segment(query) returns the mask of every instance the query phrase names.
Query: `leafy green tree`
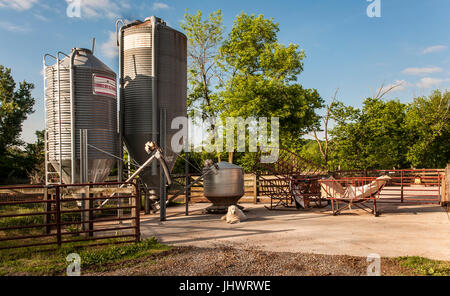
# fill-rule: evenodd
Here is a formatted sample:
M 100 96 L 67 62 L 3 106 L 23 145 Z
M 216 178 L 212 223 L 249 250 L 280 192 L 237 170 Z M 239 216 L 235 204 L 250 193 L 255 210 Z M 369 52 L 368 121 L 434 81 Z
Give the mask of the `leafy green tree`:
M 37 131 L 35 132 L 36 138 L 36 142 L 31 144 L 27 144 L 25 148 L 26 154 L 38 164 L 40 164 L 45 161 L 44 144 L 44 136 L 45 130 L 40 130 L 42 131 Z
M 304 158 L 309 160 L 319 165 L 326 166 L 326 164 L 320 150 L 320 148 L 316 141 L 312 140 L 305 140 L 305 142 L 301 147 L 300 151 L 296 153 Z M 322 145 L 325 143 L 321 143 Z
M 409 166 L 406 158 L 406 154 L 409 141 L 404 127 L 406 105 L 401 103 L 397 100 L 393 100 L 385 102 L 380 99 L 375 99 L 369 98 L 364 101 L 362 110 L 351 108 L 347 108 L 342 105 L 336 111 L 335 116 L 339 118 L 337 125 L 331 131 L 332 139 L 331 143 L 332 149 L 332 165 L 333 169 L 382 169 L 403 168 Z
M 221 9 L 211 13 L 205 20 L 200 10 L 195 14 L 190 14 L 186 12 L 183 23 L 180 23 L 181 28 L 184 30 L 188 38 L 189 76 L 189 85 L 190 89 L 187 102 L 190 116 L 193 116 L 196 109 L 201 112 L 203 119 L 214 119 L 219 113 L 220 97 L 214 92 L 214 88 L 220 85 L 220 75 L 217 62 L 218 50 L 223 38 L 224 29 Z
M 220 49 L 222 69 L 227 72 L 227 80 L 223 94 L 223 110 L 222 117 L 241 117 L 245 118 L 254 117 L 280 117 L 280 138 L 283 146 L 289 147 L 297 145 L 301 140 L 302 135 L 318 124 L 319 116 L 314 111 L 322 106 L 323 100 L 315 89 L 304 89 L 300 84 L 296 83 L 297 77 L 303 70 L 304 51 L 299 49 L 299 45 L 293 44 L 286 46 L 278 43 L 277 35 L 280 27 L 271 19 L 267 19 L 262 15 L 257 16 L 241 13 L 234 22 L 232 30 Z
M 414 167 L 421 168 L 444 168 L 450 159 L 450 125 L 449 120 L 450 98 L 450 92 L 447 91 L 443 92 L 436 90 L 428 97 L 421 97 L 415 98 L 413 102 L 409 105 L 406 114 L 406 132 L 411 142 L 407 154 L 407 159 Z
M 35 133 L 37 138 L 36 142 L 31 144 L 27 144 L 25 148 L 25 158 L 27 163 L 24 167 L 28 174 L 29 179 L 32 184 L 41 184 L 45 183 L 45 149 L 44 145 L 45 145 L 44 135 L 45 131 L 43 130 L 41 131 L 36 131 Z
M 27 116 L 33 112 L 33 106 L 35 101 L 31 94 L 34 85 L 25 81 L 20 83 L 18 88 L 11 74 L 11 69 L 5 67 L 0 64 L 0 183 L 10 182 L 14 179 L 21 180 L 27 179 L 27 169 L 32 167 L 27 156 L 27 152 L 20 148 L 23 144 L 19 137 L 22 131 L 22 123 L 26 120 Z
M 19 138 L 22 131 L 22 123 L 26 120 L 28 115 L 34 112 L 33 108 L 35 101 L 31 94 L 32 89 L 34 89 L 34 84 L 25 81 L 20 83 L 18 89 L 16 89 L 16 84 L 11 74 L 11 69 L 5 67 L 0 64 L 0 155 L 5 155 L 8 149 L 16 145 L 22 145 L 23 143 Z

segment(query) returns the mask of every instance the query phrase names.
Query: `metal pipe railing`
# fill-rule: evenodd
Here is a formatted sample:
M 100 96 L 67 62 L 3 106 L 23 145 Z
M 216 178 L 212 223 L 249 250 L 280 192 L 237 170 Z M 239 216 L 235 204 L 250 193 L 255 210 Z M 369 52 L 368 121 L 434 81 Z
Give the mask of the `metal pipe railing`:
M 44 246 L 55 245 L 59 247 L 64 244 L 71 242 L 77 242 L 101 240 L 112 238 L 133 237 L 133 242 L 140 242 L 140 208 L 141 210 L 139 191 L 138 185 L 133 183 L 106 182 L 102 183 L 70 184 L 71 185 L 59 184 L 47 186 L 43 185 L 2 187 L 0 191 L 9 191 L 22 193 L 28 190 L 33 194 L 40 188 L 43 192 L 50 191 L 53 196 L 53 200 L 44 200 L 38 199 L 19 201 L 4 201 L 0 202 L 0 206 L 7 206 L 12 205 L 15 207 L 22 205 L 27 206 L 34 204 L 52 205 L 52 209 L 39 212 L 35 211 L 28 213 L 5 213 L 0 215 L 0 219 L 26 217 L 53 216 L 53 219 L 45 222 L 28 225 L 17 225 L 1 227 L 0 231 L 6 234 L 0 238 L 0 249 L 9 249 L 38 246 Z M 78 199 L 67 198 L 63 198 L 63 195 L 73 192 L 77 192 L 78 188 L 94 188 L 97 186 L 102 187 L 98 192 L 102 191 L 104 186 L 115 186 L 124 184 L 134 186 L 130 195 L 114 197 L 120 199 L 128 198 L 132 200 L 131 205 L 127 206 L 113 207 L 106 209 L 99 209 L 92 207 L 88 209 L 83 208 L 74 209 L 68 208 Z M 67 221 L 68 215 L 87 212 L 91 213 L 108 210 L 114 211 L 120 208 L 131 211 L 129 216 L 120 218 L 115 217 L 99 218 L 97 219 L 90 215 L 89 219 L 71 221 Z M 105 225 L 95 228 L 93 223 L 118 222 L 121 221 L 130 221 L 132 225 L 128 225 L 109 228 Z M 26 235 L 7 232 L 11 231 L 15 231 L 35 229 L 39 228 L 52 229 L 55 231 L 47 231 L 41 234 L 27 233 Z M 91 236 L 95 233 L 99 236 L 82 239 L 72 239 L 68 240 L 62 238 L 73 235 L 85 234 Z M 93 226 L 85 230 L 76 230 L 66 229 L 67 226 L 74 225 L 82 225 L 89 224 Z M 123 230 L 132 230 L 132 234 L 104 235 L 100 235 L 104 233 L 120 231 Z M 92 202 L 96 200 L 103 200 L 108 197 L 99 196 L 97 197 L 87 197 L 83 200 L 88 200 Z M 115 187 L 104 188 L 105 191 L 118 189 Z M 17 244 L 10 244 L 7 242 L 21 242 Z M 49 238 L 54 238 L 54 241 L 48 241 Z

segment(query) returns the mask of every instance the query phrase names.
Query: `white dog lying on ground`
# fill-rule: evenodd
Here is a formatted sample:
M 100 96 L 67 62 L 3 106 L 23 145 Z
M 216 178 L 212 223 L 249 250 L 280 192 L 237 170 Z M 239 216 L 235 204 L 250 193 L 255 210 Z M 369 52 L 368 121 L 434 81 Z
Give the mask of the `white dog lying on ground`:
M 225 220 L 226 220 L 227 223 L 232 224 L 240 223 L 241 222 L 247 220 L 247 218 L 243 211 L 238 208 L 237 206 L 233 205 L 229 207 L 228 210 L 227 214 L 220 219 Z

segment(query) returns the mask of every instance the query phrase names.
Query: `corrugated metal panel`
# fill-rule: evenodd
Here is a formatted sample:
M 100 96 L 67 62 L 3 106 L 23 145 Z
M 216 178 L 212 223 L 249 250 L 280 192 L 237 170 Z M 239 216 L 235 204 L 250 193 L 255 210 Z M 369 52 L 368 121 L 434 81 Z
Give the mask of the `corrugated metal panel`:
M 125 137 L 132 134 L 151 134 L 152 130 L 152 100 L 153 102 L 152 91 L 153 76 L 152 73 L 152 49 L 151 44 L 152 36 L 152 29 L 148 27 L 140 27 L 138 28 L 132 27 L 125 30 L 123 35 L 124 41 L 124 55 L 124 61 L 123 65 L 124 73 L 124 130 Z M 132 47 L 136 42 L 134 37 L 143 38 L 150 41 L 149 47 Z M 125 43 L 131 40 L 133 43 L 131 46 Z

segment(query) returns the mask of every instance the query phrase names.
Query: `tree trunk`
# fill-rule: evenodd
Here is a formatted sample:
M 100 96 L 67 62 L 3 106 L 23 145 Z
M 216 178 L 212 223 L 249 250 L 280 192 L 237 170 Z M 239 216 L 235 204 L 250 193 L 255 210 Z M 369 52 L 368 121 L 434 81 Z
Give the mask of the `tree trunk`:
M 229 152 L 228 162 L 231 163 L 233 163 L 233 160 L 234 152 Z

